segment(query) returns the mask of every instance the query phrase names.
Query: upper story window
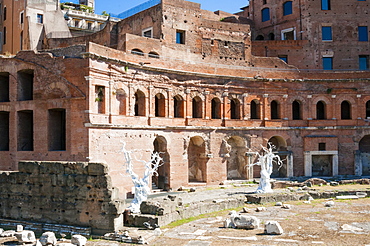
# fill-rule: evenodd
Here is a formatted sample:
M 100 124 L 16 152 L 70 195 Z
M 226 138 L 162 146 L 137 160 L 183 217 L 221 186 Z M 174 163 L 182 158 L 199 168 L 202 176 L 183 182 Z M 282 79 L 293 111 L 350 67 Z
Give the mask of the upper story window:
M 263 4 L 267 4 L 267 0 L 263 0 Z
M 331 7 L 330 0 L 321 0 L 321 9 L 324 10 L 331 10 Z
M 37 14 L 37 23 L 38 23 L 42 24 L 43 22 L 43 15 L 41 14 Z
M 330 26 L 322 26 L 322 40 L 325 41 L 332 41 L 332 27 Z
M 185 31 L 181 30 L 177 30 L 176 33 L 176 43 L 179 44 L 185 44 Z
M 284 16 L 289 15 L 293 13 L 292 5 L 292 1 L 288 1 L 284 3 L 283 6 L 283 14 Z
M 142 36 L 145 37 L 149 38 L 153 38 L 153 28 L 151 27 L 149 28 L 145 28 L 147 29 L 142 30 Z
M 294 28 L 287 28 L 289 29 L 285 29 L 281 31 L 281 34 L 282 40 L 295 40 L 296 38 L 296 36 Z
M 21 12 L 20 15 L 20 23 L 23 24 L 24 22 L 24 12 Z
M 331 57 L 323 57 L 322 59 L 323 65 L 323 69 L 326 70 L 332 70 L 333 68 L 333 58 Z
M 359 70 L 369 70 L 369 56 L 367 55 L 360 55 L 359 58 Z
M 7 9 L 8 8 L 4 7 L 3 12 L 3 20 L 5 21 L 7 18 Z
M 264 22 L 270 20 L 270 9 L 268 8 L 264 8 L 264 10 L 263 8 L 261 12 L 262 18 L 262 22 Z
M 368 41 L 368 27 L 366 26 L 358 26 L 358 41 Z

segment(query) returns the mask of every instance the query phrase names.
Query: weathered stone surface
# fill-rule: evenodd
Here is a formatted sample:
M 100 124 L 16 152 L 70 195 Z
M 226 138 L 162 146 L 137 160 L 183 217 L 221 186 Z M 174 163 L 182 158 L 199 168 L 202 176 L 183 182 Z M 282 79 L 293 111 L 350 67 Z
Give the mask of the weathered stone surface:
M 327 207 L 333 207 L 335 205 L 334 201 L 328 201 L 324 203 L 324 206 Z
M 276 221 L 267 221 L 265 225 L 265 234 L 274 235 L 279 235 L 283 234 L 283 230 L 279 223 Z
M 2 237 L 11 237 L 15 235 L 13 234 L 17 233 L 13 230 L 6 230 L 8 231 L 3 231 L 0 235 Z
M 43 246 L 48 245 L 54 245 L 58 242 L 57 241 L 55 234 L 52 232 L 46 232 L 42 234 L 39 240 L 40 242 Z
M 87 241 L 87 238 L 81 235 L 73 235 L 71 241 L 71 243 L 78 246 L 82 246 L 86 245 Z
M 16 232 L 15 232 L 14 236 L 16 237 L 19 243 L 32 243 L 36 242 L 36 238 L 34 232 L 32 231 L 26 230 L 22 230 L 24 231 Z
M 240 229 L 258 229 L 259 227 L 260 222 L 258 218 L 254 216 L 251 216 L 241 215 L 239 216 L 234 218 L 233 221 L 235 228 Z

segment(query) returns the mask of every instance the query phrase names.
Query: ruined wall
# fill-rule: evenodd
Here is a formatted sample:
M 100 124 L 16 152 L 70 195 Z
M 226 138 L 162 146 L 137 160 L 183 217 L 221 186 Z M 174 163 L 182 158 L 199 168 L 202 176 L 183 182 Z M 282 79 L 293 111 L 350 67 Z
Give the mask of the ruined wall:
M 108 165 L 96 163 L 56 162 L 19 162 L 19 172 L 4 172 L 0 174 L 0 217 L 4 219 L 10 219 L 21 220 L 45 223 L 52 223 L 87 227 L 91 227 L 93 233 L 99 233 L 110 232 L 121 228 L 123 221 L 122 215 L 124 202 L 117 197 L 118 191 L 111 183 L 111 179 L 108 173 Z

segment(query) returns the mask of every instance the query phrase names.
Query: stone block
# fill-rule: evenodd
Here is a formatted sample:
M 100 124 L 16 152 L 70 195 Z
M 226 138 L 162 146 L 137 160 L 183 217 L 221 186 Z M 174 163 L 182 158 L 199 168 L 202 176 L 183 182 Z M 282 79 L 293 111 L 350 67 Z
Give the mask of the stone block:
M 87 242 L 87 238 L 81 235 L 73 235 L 71 241 L 72 244 L 79 246 L 85 246 Z
M 108 166 L 107 164 L 99 163 L 89 163 L 87 168 L 89 176 L 90 175 L 103 175 L 108 174 Z
M 40 242 L 43 246 L 50 245 L 56 245 L 57 241 L 56 237 L 55 236 L 54 232 L 46 232 L 44 233 L 43 233 L 39 240 Z
M 24 173 L 33 174 L 37 174 L 39 173 L 40 163 L 38 162 L 19 162 L 18 164 L 18 168 L 19 172 Z
M 279 235 L 283 234 L 283 230 L 279 223 L 276 221 L 267 221 L 265 225 L 265 234 L 272 235 Z
M 36 242 L 35 232 L 27 230 L 24 230 L 20 232 L 16 232 L 14 235 L 17 239 L 19 243 L 32 243 Z

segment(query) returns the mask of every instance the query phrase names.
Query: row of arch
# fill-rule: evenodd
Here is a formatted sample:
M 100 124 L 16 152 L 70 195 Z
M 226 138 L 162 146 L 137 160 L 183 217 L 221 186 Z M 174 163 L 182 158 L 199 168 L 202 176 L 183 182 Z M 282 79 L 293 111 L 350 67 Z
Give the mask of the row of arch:
M 205 109 L 204 104 L 204 99 L 197 95 L 191 98 L 191 114 L 186 115 L 185 100 L 183 96 L 178 94 L 172 97 L 173 116 L 176 118 L 184 118 L 188 116 L 195 118 L 203 118 Z M 141 90 L 137 90 L 134 95 L 134 116 L 146 116 L 147 100 L 146 95 Z M 157 93 L 154 97 L 154 117 L 167 117 L 167 100 L 163 93 Z M 230 98 L 228 111 L 230 119 L 240 119 L 243 117 L 242 112 L 242 104 L 240 98 Z M 210 115 L 211 119 L 223 119 L 222 100 L 217 97 L 213 97 L 210 102 Z M 249 119 L 261 119 L 262 116 L 261 111 L 262 110 L 261 103 L 258 99 L 252 99 L 248 105 L 250 114 Z M 328 106 L 325 100 L 319 100 L 315 106 L 315 119 L 320 120 L 328 119 Z M 352 119 L 352 110 L 353 106 L 351 102 L 347 100 L 343 100 L 340 104 L 340 114 L 338 119 L 347 120 Z M 291 104 L 291 120 L 303 120 L 303 103 L 299 100 L 294 100 Z M 270 116 L 271 120 L 283 118 L 281 104 L 278 100 L 272 100 L 270 103 Z M 116 97 L 120 102 L 120 114 L 126 115 L 126 98 L 125 94 Z M 366 107 L 365 118 L 370 117 L 370 101 L 366 101 Z

